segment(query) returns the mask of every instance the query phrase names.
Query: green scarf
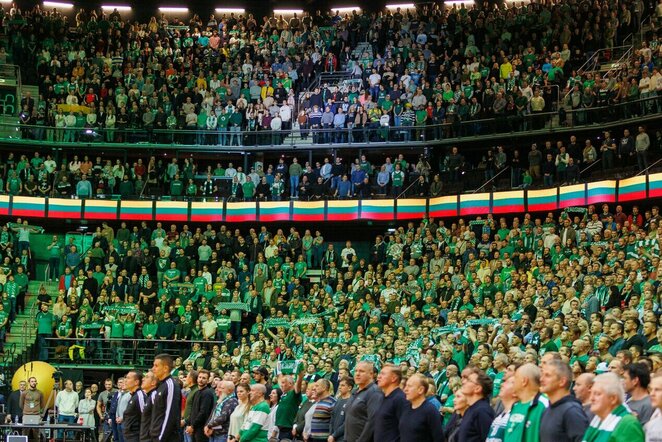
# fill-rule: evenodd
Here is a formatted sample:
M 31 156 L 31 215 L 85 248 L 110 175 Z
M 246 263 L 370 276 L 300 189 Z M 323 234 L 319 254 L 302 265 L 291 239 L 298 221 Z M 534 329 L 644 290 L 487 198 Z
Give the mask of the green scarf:
M 623 405 L 619 405 L 602 421 L 597 415 L 592 419 L 583 437 L 582 442 L 608 442 L 612 434 L 624 416 L 626 416 L 630 414 L 627 408 Z

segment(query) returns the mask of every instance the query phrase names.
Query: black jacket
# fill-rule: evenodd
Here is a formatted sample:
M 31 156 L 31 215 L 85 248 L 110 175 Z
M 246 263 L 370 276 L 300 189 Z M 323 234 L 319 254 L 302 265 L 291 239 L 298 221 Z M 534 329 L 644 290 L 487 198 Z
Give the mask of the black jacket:
M 181 417 L 181 391 L 179 383 L 169 376 L 169 377 L 160 382 L 153 398 L 153 402 L 152 415 L 150 429 L 150 434 L 153 440 L 179 442 L 179 432 Z
M 202 431 L 214 408 L 216 400 L 215 392 L 209 387 L 205 387 L 204 389 L 198 390 L 193 399 L 189 420 L 190 420 L 190 424 L 196 432 Z
M 375 383 L 371 383 L 365 389 L 356 391 L 350 398 L 346 406 L 345 423 L 345 440 L 348 442 L 369 442 L 373 440 L 374 426 L 374 418 L 377 411 L 381 406 L 383 398 L 383 394 Z
M 468 408 L 460 424 L 458 435 L 458 442 L 482 442 L 486 440 L 493 420 L 494 420 L 495 414 L 487 399 L 483 399 L 476 402 Z
M 569 393 L 567 396 L 552 404 L 542 413 L 540 425 L 540 442 L 580 442 L 589 424 L 589 421 L 580 402 Z
M 151 428 L 151 420 L 153 404 L 153 399 L 156 394 L 156 390 L 154 390 L 145 396 L 145 403 L 143 411 L 142 418 L 140 424 L 140 442 L 153 442 L 150 434 Z
M 145 407 L 145 393 L 139 389 L 136 392 L 132 393 L 129 401 L 123 415 L 123 428 L 124 440 L 128 442 L 137 442 L 140 440 L 141 420 L 142 413 Z

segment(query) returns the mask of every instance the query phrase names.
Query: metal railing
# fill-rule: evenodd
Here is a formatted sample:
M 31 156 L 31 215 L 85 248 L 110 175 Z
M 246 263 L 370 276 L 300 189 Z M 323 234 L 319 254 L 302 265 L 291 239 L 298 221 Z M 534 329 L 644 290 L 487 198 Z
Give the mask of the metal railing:
M 508 170 L 510 170 L 510 166 L 507 166 L 499 171 L 498 173 L 493 176 L 482 185 L 478 188 L 471 192 L 472 193 L 477 193 L 484 188 L 489 184 L 493 182 L 501 175 Z
M 185 360 L 191 354 L 193 345 L 197 343 L 210 352 L 214 346 L 220 347 L 228 342 L 220 340 L 190 340 L 127 338 L 108 338 L 101 337 L 69 338 L 47 337 L 43 339 L 46 344 L 49 362 L 64 364 L 69 363 L 97 365 L 110 365 L 144 367 L 150 367 L 155 356 L 160 353 L 167 353 Z
M 395 146 L 425 146 L 466 139 L 478 139 L 483 136 L 506 134 L 522 134 L 527 136 L 554 132 L 558 129 L 594 128 L 597 123 L 603 126 L 609 124 L 618 125 L 644 118 L 657 118 L 662 102 L 662 97 L 656 96 L 605 106 L 574 109 L 563 109 L 564 120 L 560 111 L 535 113 L 524 115 L 504 114 L 489 118 L 464 120 L 453 123 L 429 124 L 409 126 L 382 126 L 376 121 L 362 127 L 295 127 L 290 130 L 245 130 L 240 132 L 196 129 L 149 130 L 138 128 L 64 128 L 4 123 L 0 125 L 0 142 L 32 145 L 37 140 L 42 145 L 64 148 L 72 145 L 78 149 L 82 145 L 127 149 L 144 148 L 167 148 L 180 150 L 193 149 L 197 150 L 205 146 L 220 152 L 247 151 L 289 147 L 295 148 L 339 146 L 356 146 L 385 145 L 391 143 Z M 9 131 L 11 136 L 1 135 Z

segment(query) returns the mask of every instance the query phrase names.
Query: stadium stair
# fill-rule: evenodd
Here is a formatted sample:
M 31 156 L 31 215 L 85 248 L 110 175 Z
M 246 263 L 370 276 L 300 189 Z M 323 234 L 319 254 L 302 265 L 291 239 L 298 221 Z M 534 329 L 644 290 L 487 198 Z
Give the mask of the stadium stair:
M 42 284 L 46 287 L 47 293 L 55 300 L 58 292 L 57 283 L 53 282 L 31 281 L 30 280 L 26 297 L 26 307 L 23 313 L 18 314 L 14 322 L 11 327 L 11 332 L 7 334 L 4 349 L 4 355 L 0 357 L 0 365 L 7 381 L 17 368 L 32 359 L 31 354 L 36 338 L 36 329 L 34 319 L 37 312 L 37 295 Z

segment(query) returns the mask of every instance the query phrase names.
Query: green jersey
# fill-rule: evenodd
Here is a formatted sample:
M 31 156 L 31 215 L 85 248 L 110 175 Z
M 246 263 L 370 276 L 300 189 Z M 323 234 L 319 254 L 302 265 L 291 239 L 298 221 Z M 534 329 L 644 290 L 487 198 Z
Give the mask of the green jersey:
M 549 405 L 548 399 L 538 394 L 532 401 L 523 403 L 518 401 L 513 405 L 503 441 L 505 442 L 540 442 L 540 424 L 542 413 Z
M 261 401 L 261 402 L 253 406 L 250 410 L 239 433 L 241 442 L 268 442 L 268 429 L 270 424 L 269 419 L 270 408 L 266 401 Z

